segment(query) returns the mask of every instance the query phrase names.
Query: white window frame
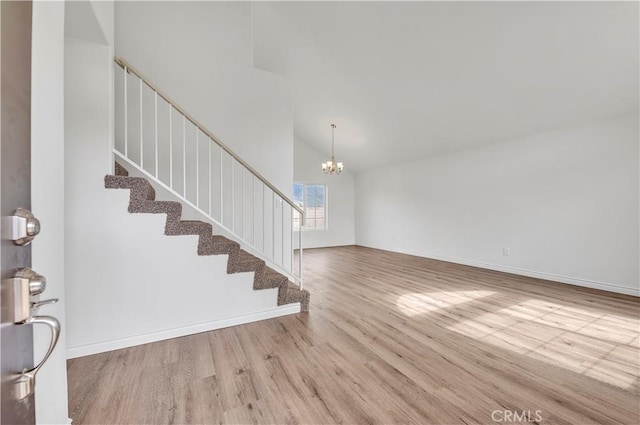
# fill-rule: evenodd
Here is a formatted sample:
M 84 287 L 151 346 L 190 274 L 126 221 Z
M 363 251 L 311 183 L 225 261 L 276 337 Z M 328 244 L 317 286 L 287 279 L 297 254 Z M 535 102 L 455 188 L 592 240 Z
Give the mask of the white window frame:
M 328 192 L 329 190 L 328 185 L 321 183 L 294 182 L 294 185 L 302 185 L 302 194 L 303 210 L 305 214 L 305 224 L 302 228 L 303 231 L 327 231 L 329 228 L 329 199 Z M 318 227 L 309 228 L 306 224 L 307 210 L 307 186 L 324 186 L 324 225 L 322 228 Z M 293 231 L 300 231 L 300 227 L 296 230 Z

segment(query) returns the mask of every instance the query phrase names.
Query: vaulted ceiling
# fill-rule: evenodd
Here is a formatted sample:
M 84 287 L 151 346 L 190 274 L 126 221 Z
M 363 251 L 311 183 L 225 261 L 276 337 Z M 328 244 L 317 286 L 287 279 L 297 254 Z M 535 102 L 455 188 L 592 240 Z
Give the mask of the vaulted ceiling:
M 330 123 L 336 123 L 336 155 L 355 171 L 500 141 L 625 112 L 637 113 L 639 87 L 638 2 L 298 2 L 254 3 L 254 61 L 256 67 L 287 76 L 293 82 L 295 91 L 295 136 L 327 153 L 330 149 Z

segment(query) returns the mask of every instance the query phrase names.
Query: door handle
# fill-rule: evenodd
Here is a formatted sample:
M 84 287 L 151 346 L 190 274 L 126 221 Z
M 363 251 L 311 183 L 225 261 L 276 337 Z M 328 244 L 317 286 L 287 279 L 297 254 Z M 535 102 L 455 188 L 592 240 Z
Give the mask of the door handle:
M 17 376 L 15 388 L 15 393 L 16 399 L 21 400 L 27 397 L 33 393 L 35 386 L 35 381 L 36 375 L 40 369 L 48 359 L 57 345 L 60 333 L 60 323 L 55 317 L 49 316 L 31 316 L 25 320 L 22 324 L 43 324 L 48 326 L 51 331 L 51 339 L 49 347 L 43 358 L 36 366 L 29 370 L 25 370 Z
M 48 326 L 51 331 L 51 338 L 49 346 L 42 360 L 33 368 L 12 374 L 12 378 L 15 398 L 21 400 L 32 394 L 35 386 L 35 378 L 38 372 L 51 355 L 57 344 L 60 333 L 60 323 L 56 318 L 51 316 L 37 315 L 38 309 L 43 306 L 57 302 L 58 298 L 39 301 L 31 301 L 31 297 L 43 293 L 46 288 L 46 278 L 27 268 L 23 268 L 16 271 L 12 277 L 3 280 L 3 285 L 7 290 L 7 298 L 12 299 L 9 308 L 9 314 L 16 325 L 42 324 Z
M 38 309 L 44 305 L 57 303 L 60 300 L 57 298 L 52 298 L 54 299 L 49 299 L 31 303 L 31 310 L 34 314 Z

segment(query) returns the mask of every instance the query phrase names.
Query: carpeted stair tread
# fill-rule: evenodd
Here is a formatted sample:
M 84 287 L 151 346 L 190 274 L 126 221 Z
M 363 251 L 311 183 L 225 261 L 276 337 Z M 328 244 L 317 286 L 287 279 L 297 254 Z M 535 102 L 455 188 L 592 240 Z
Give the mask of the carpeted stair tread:
M 240 245 L 236 242 L 229 239 L 223 236 L 217 235 L 212 235 L 207 237 L 201 236 L 198 245 L 198 255 L 209 255 L 232 254 L 240 248 Z
M 297 302 L 301 302 L 301 312 L 307 312 L 309 309 L 310 293 L 306 290 L 301 290 L 295 285 L 289 282 L 284 291 L 282 287 L 278 294 L 278 305 L 283 305 Z
M 143 212 L 148 213 L 159 214 L 164 213 L 173 215 L 177 215 L 176 220 L 178 223 L 181 216 L 182 210 L 182 204 L 178 202 L 172 201 L 152 201 L 145 204 Z
M 265 266 L 261 275 L 256 274 L 254 280 L 254 289 L 258 290 L 262 289 L 275 288 L 279 287 L 288 283 L 288 278 L 285 276 L 266 266 Z
M 227 266 L 227 273 L 254 272 L 254 290 L 278 288 L 278 305 L 301 302 L 301 312 L 308 312 L 310 293 L 305 290 L 301 290 L 289 281 L 287 277 L 265 265 L 265 261 L 241 249 L 239 243 L 220 235 L 212 235 L 212 224 L 203 221 L 195 220 L 181 220 L 183 206 L 180 202 L 172 201 L 155 201 L 155 191 L 149 181 L 140 177 L 129 177 L 126 169 L 116 162 L 115 167 L 115 175 L 105 176 L 105 188 L 130 189 L 128 212 L 136 213 L 166 214 L 165 235 L 199 235 L 198 242 L 198 255 L 228 255 Z
M 230 255 L 229 258 L 227 268 L 227 273 L 255 272 L 260 273 L 262 272 L 261 268 L 265 265 L 264 261 L 241 249 Z
M 114 176 L 105 176 L 105 187 L 119 189 L 130 189 L 129 207 L 128 208 L 129 212 L 141 212 L 144 208 L 146 201 L 153 201 L 155 198 L 155 191 L 151 185 L 146 179 L 138 177 Z
M 212 231 L 212 224 L 197 220 L 185 220 L 183 221 L 179 221 L 175 227 L 171 227 L 168 232 L 165 233 L 168 235 L 201 235 L 206 236 L 211 235 Z

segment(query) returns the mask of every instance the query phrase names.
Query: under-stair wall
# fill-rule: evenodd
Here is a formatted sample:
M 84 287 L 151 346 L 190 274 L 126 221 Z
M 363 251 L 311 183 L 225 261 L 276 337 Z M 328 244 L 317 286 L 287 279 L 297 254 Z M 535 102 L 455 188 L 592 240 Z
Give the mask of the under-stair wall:
M 68 357 L 76 357 L 110 350 L 298 312 L 301 307 L 297 303 L 277 308 L 277 289 L 253 290 L 253 273 L 227 274 L 227 255 L 197 256 L 198 236 L 165 236 L 164 231 L 166 218 L 164 214 L 130 214 L 127 210 L 129 199 L 129 190 L 107 190 L 99 183 L 93 190 L 91 201 L 97 227 L 84 238 L 83 245 L 87 252 L 101 255 L 88 255 L 83 268 L 92 272 L 86 279 L 86 285 L 74 289 L 73 299 L 68 300 L 77 319 L 68 323 Z

